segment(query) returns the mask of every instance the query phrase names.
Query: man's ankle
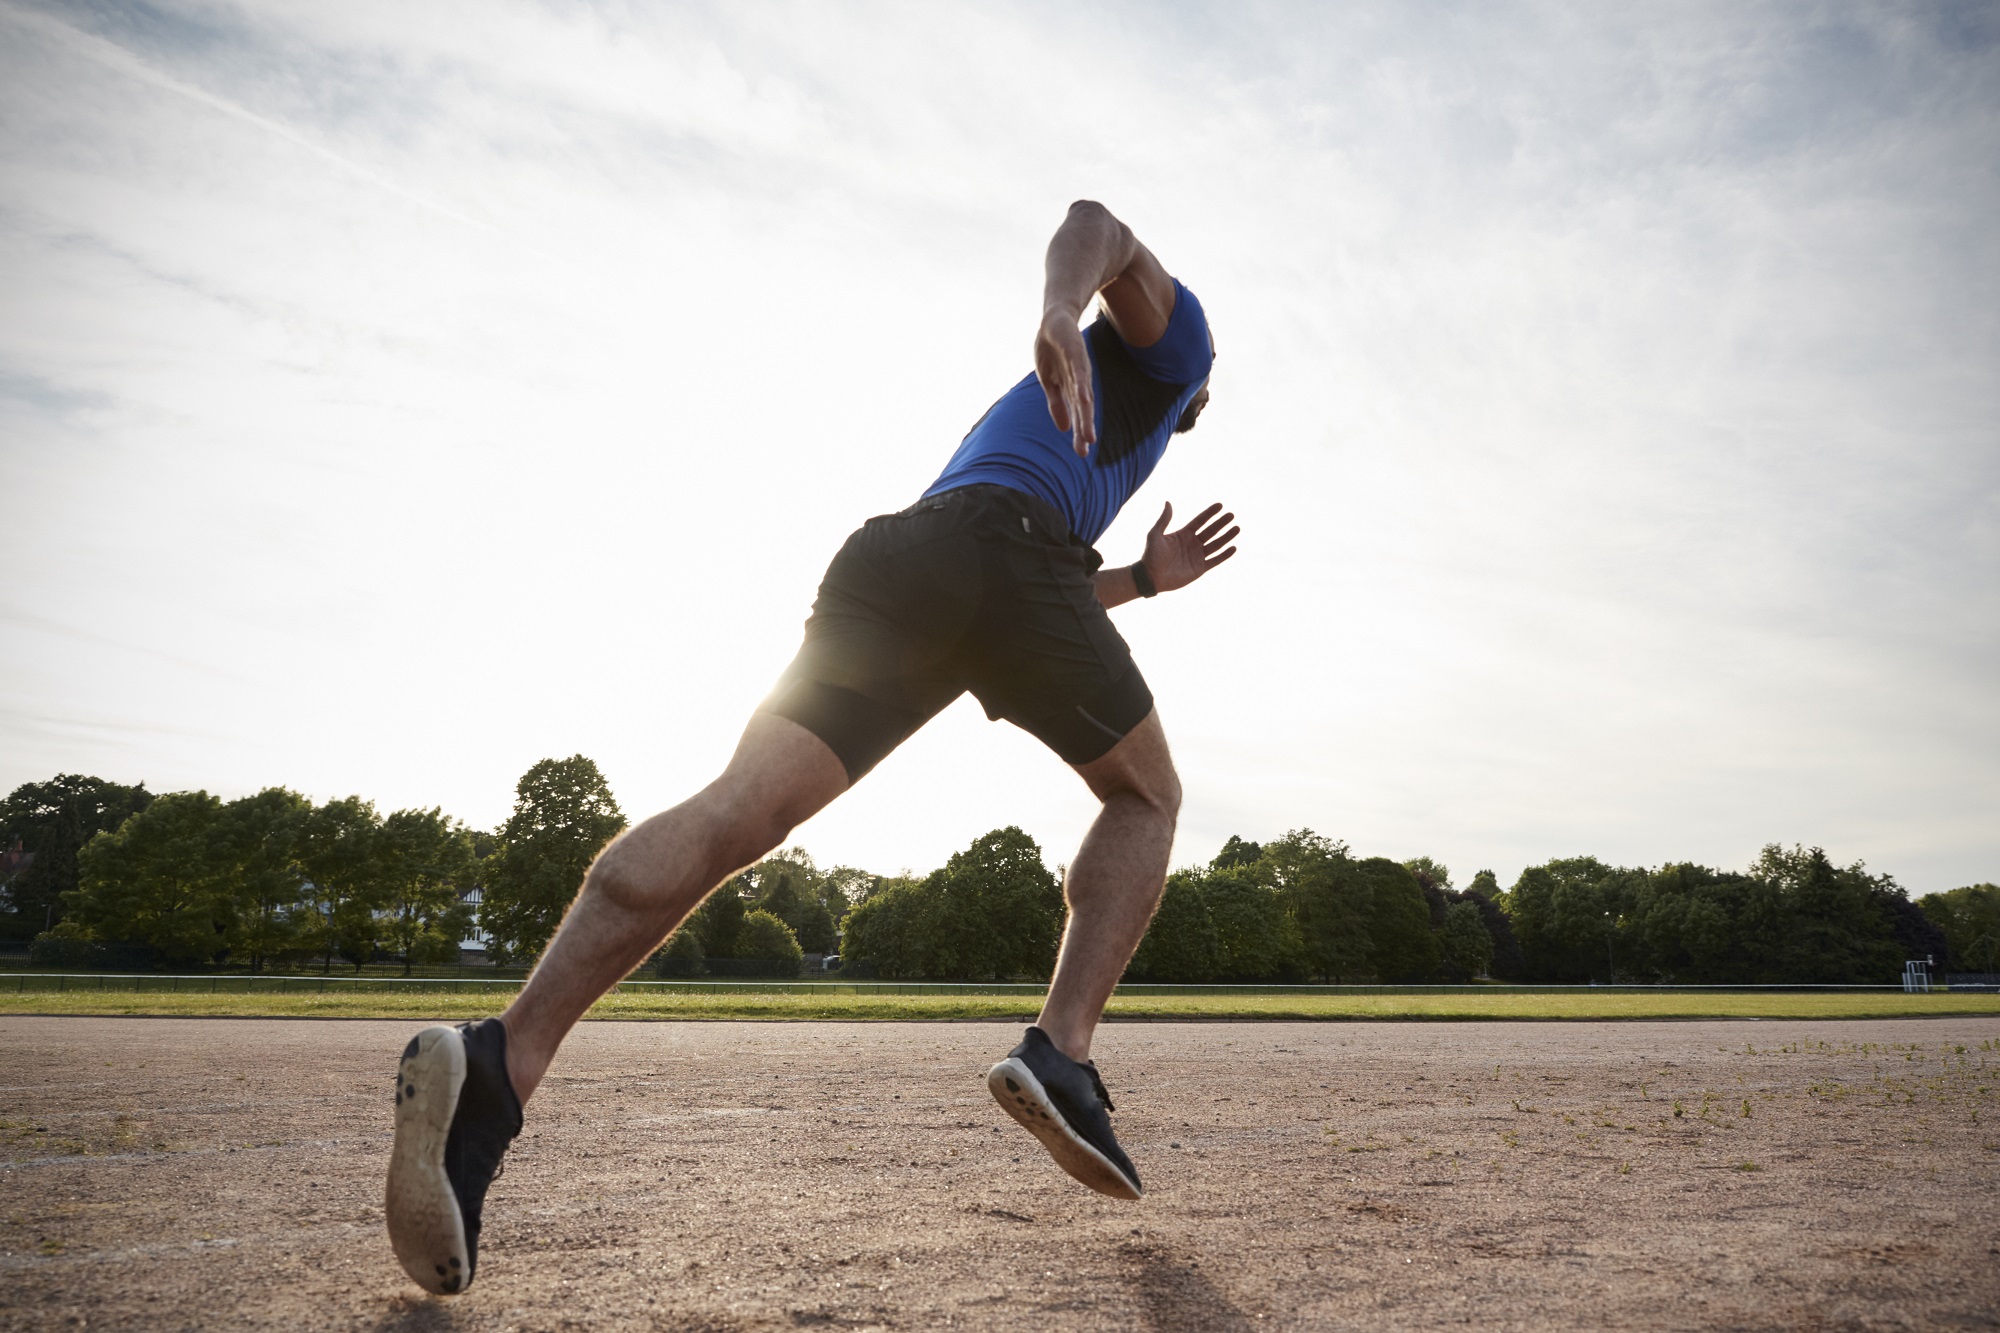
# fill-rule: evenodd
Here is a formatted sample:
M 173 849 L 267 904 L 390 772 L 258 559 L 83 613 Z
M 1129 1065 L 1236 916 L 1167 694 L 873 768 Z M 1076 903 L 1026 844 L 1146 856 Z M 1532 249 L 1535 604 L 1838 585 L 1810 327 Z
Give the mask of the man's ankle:
M 1059 1023 L 1052 1023 L 1044 1019 L 1038 1021 L 1034 1026 L 1041 1031 L 1062 1054 L 1078 1063 L 1086 1063 L 1089 1058 L 1091 1032 L 1086 1028 L 1079 1033 L 1076 1029 Z
M 536 1063 L 527 1058 L 514 1039 L 514 1032 L 505 1015 L 500 1015 L 494 1020 L 500 1023 L 508 1038 L 504 1048 L 504 1063 L 510 1085 L 519 1103 L 524 1107 L 538 1086 L 547 1066 L 547 1060 Z

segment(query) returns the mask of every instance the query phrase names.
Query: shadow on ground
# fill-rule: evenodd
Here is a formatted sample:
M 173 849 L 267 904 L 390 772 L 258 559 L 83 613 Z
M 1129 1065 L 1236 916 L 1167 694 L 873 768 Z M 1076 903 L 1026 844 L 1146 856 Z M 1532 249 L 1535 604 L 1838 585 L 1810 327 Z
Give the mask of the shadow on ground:
M 400 1295 L 390 1300 L 369 1333 L 450 1333 L 469 1326 L 450 1300 L 414 1295 Z
M 1127 1245 L 1121 1253 L 1127 1282 L 1132 1288 L 1145 1320 L 1144 1327 L 1154 1333 L 1237 1333 L 1251 1329 L 1254 1322 L 1235 1306 L 1200 1268 L 1197 1260 L 1182 1257 L 1163 1247 L 1151 1245 Z

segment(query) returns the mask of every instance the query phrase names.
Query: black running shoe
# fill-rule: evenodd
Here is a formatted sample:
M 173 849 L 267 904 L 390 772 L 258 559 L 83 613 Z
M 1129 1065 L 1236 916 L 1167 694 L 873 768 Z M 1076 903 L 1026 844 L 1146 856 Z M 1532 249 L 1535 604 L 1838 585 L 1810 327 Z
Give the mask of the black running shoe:
M 459 1294 L 473 1282 L 484 1198 L 508 1146 L 522 1127 L 522 1109 L 505 1068 L 506 1031 L 497 1018 L 455 1027 L 435 1026 L 418 1033 L 403 1051 L 397 1076 L 395 1136 L 387 1182 L 386 1213 L 392 1246 L 405 1271 L 424 1289 L 437 1294 Z
M 1118 1198 L 1138 1199 L 1143 1191 L 1135 1168 L 1115 1139 L 1107 1114 L 1114 1107 L 1093 1063 L 1072 1061 L 1059 1050 L 1041 1028 L 1030 1025 L 1023 1041 L 988 1073 L 988 1088 L 1003 1108 L 1035 1136 L 1064 1171 L 1093 1190 Z

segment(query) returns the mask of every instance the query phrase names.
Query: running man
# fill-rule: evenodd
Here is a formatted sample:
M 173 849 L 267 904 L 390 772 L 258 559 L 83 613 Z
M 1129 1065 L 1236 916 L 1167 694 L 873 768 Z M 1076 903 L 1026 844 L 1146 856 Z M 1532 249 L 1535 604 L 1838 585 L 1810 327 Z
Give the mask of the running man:
M 1103 805 L 1066 874 L 1067 918 L 1054 974 L 1037 1023 L 987 1078 L 994 1096 L 1076 1180 L 1108 1196 L 1139 1198 L 1140 1178 L 1110 1128 L 1111 1102 L 1089 1057 L 1093 1029 L 1159 903 L 1182 793 L 1150 691 L 1107 609 L 1186 586 L 1234 554 L 1232 517 L 1215 504 L 1174 532 L 1169 504 L 1147 535 L 1140 562 L 1107 570 L 1092 545 L 1153 470 L 1174 434 L 1191 430 L 1207 402 L 1213 345 L 1201 305 L 1105 207 L 1088 201 L 1073 205 L 1047 248 L 1044 311 L 1034 344 L 1034 369 L 987 410 L 924 496 L 904 512 L 872 518 L 847 540 L 822 579 L 799 655 L 752 717 L 724 773 L 691 799 L 628 830 L 605 847 L 521 993 L 499 1018 L 419 1032 L 401 1055 L 386 1209 L 392 1243 L 406 1271 L 429 1292 L 460 1293 L 473 1281 L 484 1196 L 563 1037 L 601 995 L 631 972 L 726 878 L 782 844 L 793 828 L 842 794 L 939 711 L 970 689 L 989 715 L 1027 729 L 1075 769 Z M 1093 296 L 1103 311 L 1086 331 L 1078 325 Z

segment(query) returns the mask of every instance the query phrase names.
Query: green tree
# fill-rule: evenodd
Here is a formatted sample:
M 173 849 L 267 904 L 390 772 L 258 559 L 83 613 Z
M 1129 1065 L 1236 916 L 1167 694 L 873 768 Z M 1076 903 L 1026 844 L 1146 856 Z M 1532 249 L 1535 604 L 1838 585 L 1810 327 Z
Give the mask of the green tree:
M 681 929 L 694 934 L 707 958 L 726 959 L 738 957 L 737 944 L 742 921 L 749 908 L 745 901 L 740 877 L 732 877 L 709 895 Z
M 1524 870 L 1509 894 L 1509 916 L 1523 954 L 1527 979 L 1539 982 L 1572 983 L 1611 978 L 1622 893 L 1628 873 L 1589 856 L 1561 858 Z
M 787 922 L 804 951 L 825 954 L 833 951 L 836 942 L 835 917 L 829 909 L 822 876 L 804 849 L 795 847 L 765 858 L 741 874 L 739 892 L 758 907 Z
M 1621 978 L 1707 983 L 1844 983 L 1893 981 L 1905 957 L 1935 953 L 1943 944 L 1926 917 L 1889 876 L 1871 874 L 1860 864 L 1839 868 L 1821 849 L 1770 845 L 1744 875 L 1683 863 L 1667 864 L 1655 870 L 1616 868 L 1591 857 L 1565 858 L 1525 870 L 1506 900 L 1531 980 L 1563 982 Z
M 1917 901 L 1917 906 L 1944 934 L 1952 967 L 1963 971 L 2000 972 L 2000 885 L 1981 883 L 1925 896 Z
M 1242 839 L 1232 834 L 1210 864 L 1212 869 L 1218 870 L 1254 864 L 1263 856 L 1263 849 L 1259 844 Z
M 67 912 L 65 895 L 79 887 L 78 853 L 98 833 L 112 831 L 155 799 L 142 784 L 128 787 L 87 776 L 64 774 L 44 782 L 21 784 L 0 803 L 0 853 L 18 846 L 29 860 L 0 886 L 0 938 L 25 939 L 55 926 Z
M 1257 861 L 1209 870 L 1203 886 L 1209 920 L 1215 936 L 1217 980 L 1243 982 L 1285 980 L 1302 970 L 1304 942 L 1285 895 L 1261 857 Z
M 738 938 L 739 956 L 774 963 L 773 971 L 785 976 L 796 977 L 803 962 L 803 952 L 790 927 L 773 913 L 759 909 L 745 913 Z
M 214 866 L 234 904 L 224 936 L 230 953 L 246 958 L 252 973 L 261 972 L 270 961 L 298 950 L 302 919 L 299 910 L 306 883 L 301 854 L 305 826 L 313 807 L 305 797 L 283 788 L 270 788 L 223 805 L 215 827 L 213 842 Z
M 320 957 L 324 971 L 330 972 L 332 958 L 339 956 L 358 967 L 372 957 L 379 937 L 379 923 L 375 914 L 381 895 L 377 841 L 381 822 L 373 804 L 356 795 L 332 800 L 314 809 L 303 821 L 298 855 L 306 878 L 299 944 L 306 955 Z
M 882 876 L 848 866 L 835 866 L 822 876 L 819 888 L 821 902 L 838 928 L 852 907 L 867 898 L 883 880 Z
M 461 898 L 476 883 L 474 847 L 471 832 L 437 808 L 400 810 L 385 817 L 375 841 L 382 935 L 391 950 L 403 956 L 406 977 L 416 964 L 437 965 L 457 962 L 460 944 L 472 926 L 472 910 Z
M 929 879 L 943 898 L 941 975 L 1000 980 L 1011 976 L 1046 977 L 1052 972 L 1065 914 L 1061 884 L 1043 863 L 1038 845 L 1021 829 L 1011 826 L 988 833 L 948 859 L 946 866 Z
M 625 827 L 625 821 L 596 763 L 579 754 L 563 760 L 545 759 L 530 768 L 517 785 L 515 808 L 498 835 L 498 847 L 486 867 L 481 923 L 508 958 L 531 958 L 540 955 L 579 889 L 589 865 L 601 849 Z
M 674 931 L 652 958 L 655 975 L 665 978 L 698 976 L 702 974 L 704 958 L 702 946 L 697 935 L 684 925 Z
M 1444 927 L 1439 931 L 1440 960 L 1439 970 L 1446 980 L 1460 984 L 1487 973 L 1494 955 L 1494 942 L 1482 917 L 1477 901 L 1463 900 L 1446 907 Z
M 1374 970 L 1370 925 L 1375 909 L 1373 890 L 1362 881 L 1346 845 L 1301 828 L 1265 846 L 1260 861 L 1285 899 L 1299 935 L 1301 964 L 1309 975 L 1338 984 L 1362 979 Z
M 1882 876 L 1887 883 L 1874 891 L 1890 917 L 1890 934 L 1902 958 L 1927 960 L 1935 973 L 1957 970 L 1952 962 L 1946 934 L 1888 876 Z
M 1169 876 L 1158 910 L 1127 972 L 1136 980 L 1176 983 L 1272 981 L 1295 976 L 1302 971 L 1303 944 L 1284 891 L 1279 886 L 1268 862 L 1261 857 L 1245 863 L 1232 857 L 1227 865 L 1181 870 Z
M 1044 977 L 1052 970 L 1063 918 L 1061 885 L 1042 862 L 1038 845 L 1020 829 L 1011 826 L 984 835 L 920 882 L 889 880 L 846 916 L 842 960 L 872 963 L 882 976 L 948 979 L 995 979 L 1021 975 Z
M 99 832 L 78 856 L 79 886 L 64 896 L 72 919 L 60 928 L 96 941 L 144 943 L 170 962 L 207 961 L 225 949 L 233 912 L 229 865 L 219 833 L 223 803 L 204 791 L 165 794 L 123 822 L 115 832 Z
M 1434 979 L 1439 965 L 1439 944 L 1431 925 L 1430 910 L 1415 876 L 1404 866 L 1388 858 L 1374 857 L 1352 863 L 1351 875 L 1366 891 L 1368 906 L 1367 928 L 1370 945 L 1369 961 L 1378 980 L 1389 983 L 1420 983 Z
M 1649 980 L 1706 984 L 1774 978 L 1775 942 L 1783 928 L 1771 887 L 1741 876 L 1690 863 L 1671 863 L 1653 871 L 1629 872 L 1623 913 L 1627 928 L 1616 938 L 1629 975 Z
M 1475 905 L 1487 930 L 1494 951 L 1487 969 L 1496 980 L 1519 981 L 1525 978 L 1525 967 L 1521 951 L 1505 909 L 1506 894 L 1499 887 L 1496 875 L 1488 868 L 1476 873 L 1461 897 Z
M 1425 892 L 1449 892 L 1452 888 L 1452 880 L 1449 868 L 1426 855 L 1406 860 L 1401 863 L 1414 877 Z
M 1431 927 L 1437 943 L 1439 976 L 1458 984 L 1497 971 L 1510 978 L 1519 976 L 1519 952 L 1506 918 L 1495 900 L 1500 896 L 1496 878 L 1490 870 L 1478 871 L 1465 892 L 1454 891 L 1449 867 L 1426 855 L 1401 862 L 1418 883 L 1428 908 Z
M 931 890 L 930 880 L 896 877 L 887 879 L 849 912 L 843 923 L 842 967 L 872 966 L 882 978 L 911 979 L 942 975 L 935 970 L 939 952 L 936 943 L 941 896 Z
M 1179 870 L 1169 875 L 1157 910 L 1126 973 L 1135 981 L 1188 984 L 1216 981 L 1224 972 L 1218 935 L 1209 908 L 1206 869 Z
M 1749 874 L 1776 890 L 1786 920 L 1776 961 L 1784 980 L 1799 982 L 1888 982 L 1900 974 L 1904 951 L 1895 940 L 1893 899 L 1907 896 L 1888 878 L 1870 875 L 1860 863 L 1843 869 L 1835 867 L 1822 849 L 1795 847 L 1788 851 L 1775 844 L 1766 847 Z

